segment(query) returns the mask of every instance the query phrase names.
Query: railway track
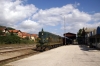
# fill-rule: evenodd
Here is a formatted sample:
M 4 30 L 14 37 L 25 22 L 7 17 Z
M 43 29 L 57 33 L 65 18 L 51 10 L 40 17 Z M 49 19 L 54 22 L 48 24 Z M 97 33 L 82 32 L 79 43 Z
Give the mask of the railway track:
M 30 47 L 35 46 L 35 44 L 33 45 L 29 45 L 21 44 L 23 45 L 18 44 L 20 45 L 13 45 L 9 46 L 11 45 L 5 46 L 0 46 L 0 50 L 10 49 L 21 48 L 26 47 Z
M 36 47 L 34 46 L 27 46 L 29 47 L 26 47 L 22 48 L 24 47 L 15 48 L 11 48 L 7 49 L 9 48 L 5 49 L 0 49 L 0 66 L 7 63 L 12 61 L 18 59 L 28 56 L 33 55 L 41 52 L 36 51 L 32 50 Z
M 35 47 L 32 46 L 30 47 L 22 47 L 14 48 L 10 48 L 4 49 L 4 48 L 0 50 L 0 54 L 9 52 L 13 52 L 26 49 L 31 49 Z

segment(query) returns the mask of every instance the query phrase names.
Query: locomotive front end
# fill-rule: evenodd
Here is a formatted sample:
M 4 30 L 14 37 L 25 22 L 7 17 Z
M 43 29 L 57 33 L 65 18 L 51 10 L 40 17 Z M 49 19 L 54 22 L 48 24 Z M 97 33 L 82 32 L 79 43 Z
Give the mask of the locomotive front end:
M 46 43 L 47 43 L 46 35 L 45 32 L 41 31 L 40 33 L 39 31 L 39 39 L 40 37 L 39 43 L 42 45 Z

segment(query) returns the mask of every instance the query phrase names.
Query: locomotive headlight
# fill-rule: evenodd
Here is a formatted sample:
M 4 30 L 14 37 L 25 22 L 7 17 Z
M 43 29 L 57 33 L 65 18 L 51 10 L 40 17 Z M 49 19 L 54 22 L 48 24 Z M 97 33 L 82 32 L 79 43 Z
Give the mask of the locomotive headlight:
M 43 36 L 43 33 L 42 34 Z

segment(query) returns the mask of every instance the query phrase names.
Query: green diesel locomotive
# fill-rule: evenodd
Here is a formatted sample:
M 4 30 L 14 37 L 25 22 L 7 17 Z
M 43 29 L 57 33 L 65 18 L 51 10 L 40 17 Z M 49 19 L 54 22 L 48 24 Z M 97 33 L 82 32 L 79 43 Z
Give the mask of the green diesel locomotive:
M 36 46 L 36 50 L 42 51 L 50 49 L 56 47 L 63 45 L 62 41 L 62 37 L 58 35 L 53 34 L 49 32 L 43 31 L 43 28 L 42 31 L 40 31 L 38 35 L 39 35 L 39 41 L 37 45 Z

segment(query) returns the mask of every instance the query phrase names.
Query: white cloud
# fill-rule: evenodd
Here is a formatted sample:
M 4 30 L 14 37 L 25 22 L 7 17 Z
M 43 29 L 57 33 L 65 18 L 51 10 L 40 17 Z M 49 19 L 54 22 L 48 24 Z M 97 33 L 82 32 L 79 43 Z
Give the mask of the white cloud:
M 64 21 L 64 15 L 67 23 L 80 22 L 87 22 L 91 20 L 91 16 L 88 14 L 84 12 L 79 11 L 78 9 L 74 8 L 74 6 L 70 4 L 67 5 L 59 8 L 58 7 L 56 8 L 52 8 L 44 10 L 41 9 L 39 12 L 34 15 L 33 16 L 33 20 L 36 20 L 40 23 L 47 25 L 54 26 L 58 24 L 60 23 L 58 22 L 62 22 L 63 19 Z
M 76 3 L 72 5 L 75 7 L 76 7 L 80 5 L 80 3 L 76 2 L 74 2 Z
M 95 21 L 100 21 L 100 13 L 95 13 L 94 15 L 93 13 L 92 19 Z
M 33 16 L 33 20 L 35 20 L 40 23 L 43 24 L 53 26 L 57 26 L 55 25 L 60 24 L 58 23 L 62 21 L 62 15 L 64 15 L 69 13 L 75 8 L 70 4 L 67 5 L 60 8 L 56 7 L 57 8 L 52 8 L 44 10 L 40 9 L 39 12 L 34 15 Z
M 22 1 L 20 0 L 14 0 L 16 1 L 12 0 L 0 0 L 0 23 L 1 25 L 12 26 L 16 24 L 16 23 L 21 21 L 27 18 L 28 18 L 38 10 L 35 6 L 31 4 L 32 5 L 24 5 Z
M 29 20 L 27 20 L 23 21 L 20 25 L 22 27 L 26 29 L 32 28 L 36 28 L 40 27 L 39 24 L 33 21 Z
M 66 15 L 66 17 L 65 17 L 67 22 L 70 22 L 75 23 L 73 22 L 77 23 L 82 22 L 87 22 L 91 20 L 91 16 L 88 14 L 84 12 L 80 12 L 78 9 L 74 9 L 72 12 L 72 13 Z
M 37 33 L 40 28 L 41 30 L 42 26 L 43 25 L 38 25 L 40 24 L 31 20 L 27 20 L 23 21 L 22 23 L 20 23 L 18 27 L 15 27 L 21 29 L 23 31 L 25 31 L 31 33 Z

